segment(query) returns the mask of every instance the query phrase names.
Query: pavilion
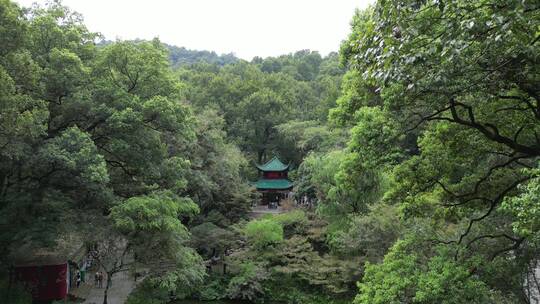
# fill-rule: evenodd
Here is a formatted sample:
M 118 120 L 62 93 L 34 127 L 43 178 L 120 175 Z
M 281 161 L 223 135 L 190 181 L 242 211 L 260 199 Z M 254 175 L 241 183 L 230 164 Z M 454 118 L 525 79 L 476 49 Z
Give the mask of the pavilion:
M 271 205 L 271 203 L 275 203 L 279 206 L 280 201 L 289 195 L 293 187 L 293 183 L 288 178 L 289 165 L 285 165 L 276 156 L 269 161 L 262 165 L 256 165 L 260 173 L 259 179 L 255 184 L 257 191 L 262 194 L 262 204 L 267 205 Z

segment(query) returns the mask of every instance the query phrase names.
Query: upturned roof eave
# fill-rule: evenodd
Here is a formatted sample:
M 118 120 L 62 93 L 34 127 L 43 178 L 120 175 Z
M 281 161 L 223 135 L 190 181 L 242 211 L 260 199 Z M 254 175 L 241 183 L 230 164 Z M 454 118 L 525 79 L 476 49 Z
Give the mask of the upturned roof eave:
M 260 171 L 269 172 L 281 172 L 289 169 L 290 164 L 285 165 L 280 159 L 274 156 L 271 160 L 262 165 L 258 164 L 256 164 L 256 166 Z M 269 166 L 274 162 L 278 162 L 278 165 L 281 167 L 275 168 L 269 168 Z
M 290 189 L 294 186 L 292 182 L 288 179 L 261 179 L 254 183 L 254 185 L 257 190 L 286 190 Z

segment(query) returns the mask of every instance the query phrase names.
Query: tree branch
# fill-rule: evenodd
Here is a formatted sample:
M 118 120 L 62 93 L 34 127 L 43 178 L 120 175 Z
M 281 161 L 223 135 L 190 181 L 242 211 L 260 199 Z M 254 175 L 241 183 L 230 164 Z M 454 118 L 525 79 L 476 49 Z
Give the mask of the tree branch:
M 451 98 L 450 103 L 450 108 L 453 120 L 457 123 L 471 127 L 479 131 L 483 134 L 489 139 L 494 141 L 505 145 L 517 152 L 532 156 L 540 156 L 540 147 L 532 147 L 523 145 L 518 143 L 507 137 L 501 135 L 498 130 L 494 125 L 488 124 L 483 125 L 479 123 L 477 123 L 474 114 L 472 107 L 462 103 L 455 101 L 454 98 Z M 463 119 L 458 113 L 456 106 L 459 106 L 467 110 L 468 115 L 468 120 Z

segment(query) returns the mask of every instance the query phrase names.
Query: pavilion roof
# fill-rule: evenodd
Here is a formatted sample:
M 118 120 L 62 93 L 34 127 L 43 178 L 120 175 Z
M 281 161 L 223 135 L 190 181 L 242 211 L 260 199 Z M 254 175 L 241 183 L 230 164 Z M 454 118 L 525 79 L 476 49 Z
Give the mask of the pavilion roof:
M 257 190 L 284 190 L 289 189 L 293 187 L 293 183 L 290 180 L 286 179 L 259 179 L 255 184 Z
M 259 170 L 264 171 L 284 171 L 288 169 L 290 165 L 286 165 L 279 160 L 279 158 L 275 157 L 274 156 L 271 160 L 262 165 L 256 165 Z

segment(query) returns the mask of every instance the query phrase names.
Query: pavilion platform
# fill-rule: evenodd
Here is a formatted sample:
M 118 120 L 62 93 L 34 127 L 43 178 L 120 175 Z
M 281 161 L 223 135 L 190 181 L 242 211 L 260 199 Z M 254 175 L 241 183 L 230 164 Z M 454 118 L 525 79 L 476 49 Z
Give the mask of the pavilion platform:
M 251 219 L 252 218 L 258 218 L 263 216 L 267 214 L 279 214 L 287 212 L 287 211 L 280 206 L 277 206 L 277 208 L 270 208 L 269 209 L 267 205 L 258 205 L 253 207 L 249 215 Z

